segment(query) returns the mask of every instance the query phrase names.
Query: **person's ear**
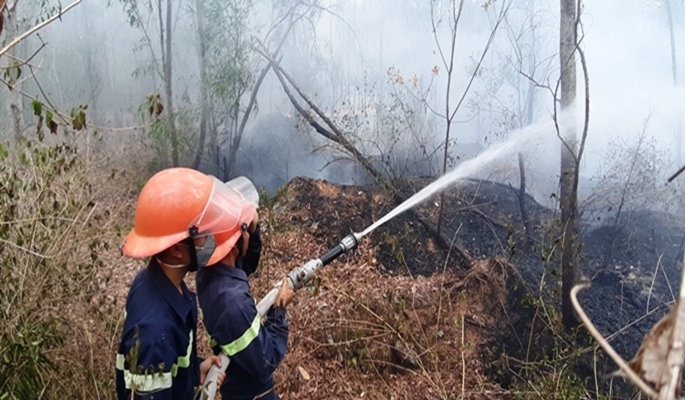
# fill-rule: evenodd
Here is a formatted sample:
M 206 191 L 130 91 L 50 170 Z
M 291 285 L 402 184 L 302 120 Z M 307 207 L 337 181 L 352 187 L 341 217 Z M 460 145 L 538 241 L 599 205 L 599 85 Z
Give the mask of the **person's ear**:
M 184 255 L 184 253 L 181 245 L 180 244 L 176 244 L 169 248 L 168 253 L 171 257 L 178 259 L 182 259 Z

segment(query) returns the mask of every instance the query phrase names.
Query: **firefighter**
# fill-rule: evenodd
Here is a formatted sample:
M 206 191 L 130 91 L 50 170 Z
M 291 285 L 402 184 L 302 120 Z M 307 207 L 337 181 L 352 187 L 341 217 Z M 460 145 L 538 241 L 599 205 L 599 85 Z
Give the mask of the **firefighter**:
M 285 316 L 285 308 L 294 297 L 294 291 L 288 288 L 285 278 L 273 307 L 267 313 L 266 320 L 262 322 L 249 288 L 248 278 L 257 268 L 262 248 L 256 206 L 258 202 L 258 195 L 243 199 L 239 223 L 223 234 L 217 235 L 217 239 L 230 248 L 216 264 L 210 263 L 208 267 L 200 269 L 196 278 L 198 297 L 203 316 L 203 322 L 210 337 L 210 344 L 215 354 L 224 353 L 230 360 L 224 382 L 220 389 L 223 400 L 260 399 L 270 400 L 279 398 L 274 391 L 273 373 L 284 358 L 288 340 L 288 326 Z M 249 189 L 241 193 L 250 193 Z
M 212 356 L 202 361 L 197 356 L 196 344 L 197 308 L 196 296 L 183 281 L 185 274 L 220 259 L 212 256 L 220 248 L 211 232 L 232 221 L 232 214 L 217 210 L 217 204 L 223 200 L 214 188 L 224 184 L 214 178 L 194 170 L 182 168 L 171 168 L 160 172 L 150 178 L 143 188 L 137 201 L 134 227 L 124 240 L 123 253 L 132 258 L 150 258 L 148 266 L 139 272 L 133 282 L 127 297 L 122 338 L 116 359 L 116 379 L 118 400 L 144 399 L 149 400 L 188 400 L 196 398 L 198 386 L 204 383 L 205 377 L 212 365 L 222 365 L 218 356 Z M 216 382 L 220 385 L 225 375 L 221 374 Z

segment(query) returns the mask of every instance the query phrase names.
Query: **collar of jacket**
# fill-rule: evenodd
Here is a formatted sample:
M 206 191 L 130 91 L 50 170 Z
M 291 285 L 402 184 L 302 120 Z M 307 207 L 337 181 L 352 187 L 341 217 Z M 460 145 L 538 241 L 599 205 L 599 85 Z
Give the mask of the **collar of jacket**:
M 166 276 L 161 268 L 153 258 L 148 266 L 151 280 L 155 286 L 165 299 L 167 303 L 171 306 L 181 319 L 181 320 L 185 321 L 189 312 L 192 312 L 192 307 L 193 295 L 182 280 L 181 285 L 183 295 L 180 294 L 177 289 L 167 276 Z
M 226 276 L 237 279 L 242 280 L 248 282 L 248 277 L 244 270 L 231 266 L 224 264 L 217 264 L 209 268 L 213 269 L 216 274 Z

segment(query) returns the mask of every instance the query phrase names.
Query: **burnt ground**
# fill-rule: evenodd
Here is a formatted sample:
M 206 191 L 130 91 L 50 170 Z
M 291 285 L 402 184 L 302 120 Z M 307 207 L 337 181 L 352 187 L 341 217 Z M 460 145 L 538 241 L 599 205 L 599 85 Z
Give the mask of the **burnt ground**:
M 524 228 L 517 194 L 513 188 L 493 182 L 468 180 L 446 192 L 443 233 L 476 261 L 472 266 L 439 244 L 413 212 L 404 213 L 367 236 L 357 253 L 334 262 L 322 275 L 352 289 L 354 280 L 360 279 L 359 286 L 387 292 L 382 296 L 366 293 L 346 293 L 347 299 L 368 307 L 391 296 L 388 291 L 399 290 L 406 302 L 409 290 L 414 302 L 417 291 L 460 287 L 458 298 L 468 301 L 450 303 L 454 310 L 461 310 L 468 335 L 477 335 L 479 348 L 471 355 L 479 373 L 465 380 L 488 382 L 494 386 L 479 393 L 501 393 L 487 398 L 502 398 L 512 380 L 510 373 L 517 373 L 554 352 L 555 339 L 548 326 L 559 317 L 544 308 L 540 299 L 558 303 L 560 283 L 559 270 L 554 257 L 556 249 L 555 214 L 527 195 L 525 201 L 530 223 L 528 233 Z M 639 346 L 644 335 L 666 312 L 673 293 L 677 294 L 680 272 L 677 263 L 682 249 L 683 227 L 671 217 L 647 212 L 635 212 L 615 227 L 612 221 L 583 226 L 580 275 L 591 282 L 591 287 L 580 294 L 580 300 L 590 318 L 623 357 L 630 360 Z M 323 252 L 351 232 L 359 232 L 396 206 L 388 196 L 374 189 L 335 185 L 324 181 L 296 178 L 280 191 L 269 218 L 275 242 L 265 247 L 272 253 L 267 263 L 278 263 L 279 273 L 267 273 L 271 282 L 280 274 Z M 300 343 L 325 366 L 332 358 L 345 367 L 354 360 L 355 366 L 371 359 L 377 377 L 401 376 L 404 369 L 416 372 L 417 364 L 407 360 L 396 343 L 384 343 L 379 350 L 366 342 L 364 334 L 343 328 L 345 338 L 332 338 L 318 327 L 302 332 L 303 337 L 318 344 L 314 348 Z M 584 377 L 603 376 L 615 369 L 614 364 L 601 358 L 594 371 L 591 355 L 586 354 L 575 368 Z M 416 323 L 435 322 L 435 308 L 428 297 L 418 311 L 414 309 Z M 428 221 L 437 221 L 438 201 L 436 196 L 418 205 L 417 210 Z M 633 389 L 615 380 L 599 380 L 600 391 L 611 389 L 614 395 L 629 396 Z M 430 179 L 414 179 L 405 189 L 408 196 L 430 183 Z M 357 310 L 337 309 L 337 314 L 362 321 Z M 356 345 L 342 351 L 336 344 L 351 338 Z M 398 285 L 398 279 L 405 285 L 414 285 L 413 289 L 388 289 L 386 285 Z M 283 232 L 295 246 L 291 249 L 275 235 Z M 504 353 L 509 357 L 505 367 L 492 361 Z M 465 290 L 474 280 L 480 285 L 477 293 Z M 293 392 L 294 398 L 309 398 L 301 388 Z M 427 388 L 422 379 L 406 385 Z M 355 265 L 352 272 L 342 270 L 342 265 Z M 379 372 L 379 365 L 386 365 L 391 372 Z M 393 315 L 400 311 L 385 308 L 383 312 Z M 333 285 L 331 290 L 341 296 L 340 287 Z M 299 315 L 292 324 L 301 327 Z M 407 398 L 435 398 L 422 392 L 426 395 Z M 412 320 L 403 309 L 404 319 Z

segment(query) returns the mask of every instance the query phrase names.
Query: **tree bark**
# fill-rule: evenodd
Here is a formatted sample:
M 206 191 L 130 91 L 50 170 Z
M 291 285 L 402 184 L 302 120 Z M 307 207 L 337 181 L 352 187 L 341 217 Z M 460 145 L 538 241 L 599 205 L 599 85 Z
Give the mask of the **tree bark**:
M 198 169 L 200 165 L 204 151 L 206 138 L 209 115 L 209 86 L 207 80 L 207 60 L 206 56 L 207 48 L 207 33 L 205 29 L 205 21 L 204 0 L 195 0 L 196 12 L 196 16 L 199 44 L 199 57 L 200 79 L 201 112 L 200 129 L 197 148 L 192 166 L 194 169 Z
M 172 71 L 172 0 L 167 0 L 166 5 L 166 20 L 163 24 L 161 1 L 159 3 L 160 28 L 165 30 L 165 35 L 162 35 L 163 55 L 164 82 L 166 99 L 166 107 L 168 114 L 168 125 L 172 149 L 172 164 L 175 168 L 179 166 L 179 143 L 177 133 L 175 127 L 175 116 L 173 106 Z
M 672 14 L 671 3 L 670 5 L 671 0 L 664 0 L 664 5 L 666 10 L 668 21 L 670 38 L 671 60 L 672 72 L 674 88 L 676 89 L 676 94 L 677 96 L 678 80 L 677 61 L 673 19 Z M 677 162 L 682 164 L 683 158 L 683 147 L 682 128 L 682 124 L 680 112 L 677 112 L 676 148 Z
M 526 189 L 525 160 L 523 153 L 518 153 L 518 158 L 520 178 L 520 183 L 518 196 L 521 215 L 525 231 L 527 241 L 529 246 L 533 246 L 533 237 L 525 201 Z M 534 19 L 535 15 L 534 6 L 534 1 L 529 2 L 530 34 L 530 48 L 528 56 L 528 77 L 534 77 L 535 73 L 535 30 Z M 525 126 L 531 125 L 534 118 L 535 96 L 535 84 L 533 79 L 527 79 L 528 83 L 525 113 Z
M 523 223 L 528 244 L 530 247 L 533 243 L 533 239 L 531 227 L 527 209 L 525 204 L 526 188 L 526 177 L 525 172 L 524 157 L 522 153 L 518 153 L 518 159 L 520 175 L 520 183 L 518 195 L 520 210 Z
M 248 119 L 256 103 L 256 98 L 260 87 L 264 79 L 271 67 L 270 61 L 262 70 L 252 90 L 250 99 L 241 120 L 240 125 L 232 142 L 231 147 L 230 161 L 227 167 L 226 173 L 229 177 L 232 175 L 235 168 L 237 153 Z
M 571 300 L 570 292 L 576 280 L 576 270 L 578 259 L 579 226 L 577 204 L 578 169 L 579 165 L 577 161 L 578 151 L 578 142 L 575 124 L 576 72 L 575 52 L 577 43 L 576 32 L 576 0 L 560 0 L 560 63 L 561 109 L 565 116 L 564 123 L 560 125 L 562 142 L 561 152 L 560 199 L 562 233 L 561 240 L 562 296 L 562 321 L 567 328 L 576 327 L 578 323 Z
M 20 141 L 23 137 L 24 122 L 23 115 L 23 99 L 19 92 L 21 89 L 21 83 L 17 82 L 12 89 L 6 94 L 5 101 L 5 110 L 9 120 L 11 120 L 11 128 L 7 130 L 12 132 L 15 141 Z M 16 37 L 19 35 L 18 16 L 18 0 L 16 0 L 11 4 L 6 4 L 6 9 L 4 21 L 4 38 L 1 48 L 3 48 Z

